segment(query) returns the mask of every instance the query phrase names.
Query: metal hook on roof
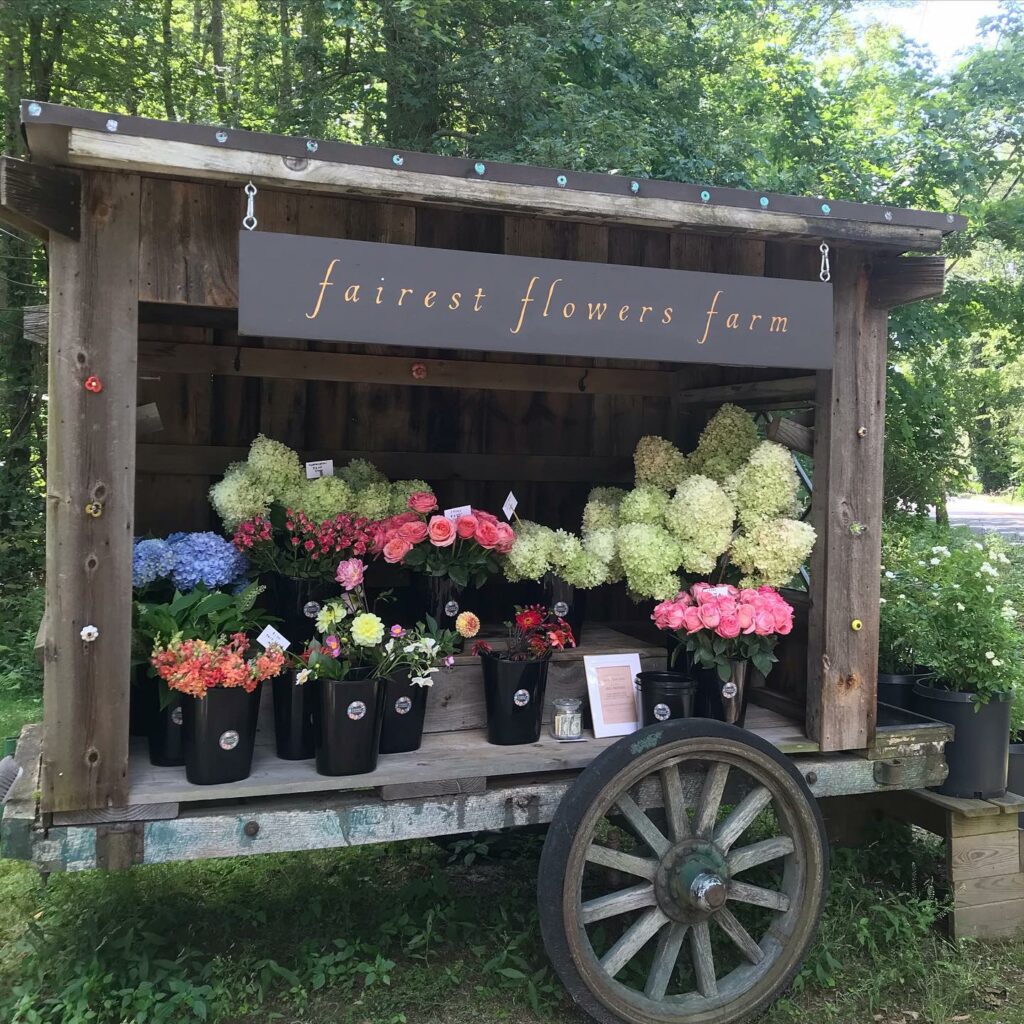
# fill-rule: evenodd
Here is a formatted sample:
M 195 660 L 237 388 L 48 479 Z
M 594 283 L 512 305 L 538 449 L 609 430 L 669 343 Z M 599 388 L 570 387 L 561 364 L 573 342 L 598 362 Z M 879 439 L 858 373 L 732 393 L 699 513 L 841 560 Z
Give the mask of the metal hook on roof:
M 257 190 L 251 179 L 244 187 L 244 191 L 247 198 L 247 202 L 246 213 L 242 221 L 243 226 L 246 230 L 251 231 L 255 229 L 258 223 L 254 213 L 254 201 L 257 194 Z

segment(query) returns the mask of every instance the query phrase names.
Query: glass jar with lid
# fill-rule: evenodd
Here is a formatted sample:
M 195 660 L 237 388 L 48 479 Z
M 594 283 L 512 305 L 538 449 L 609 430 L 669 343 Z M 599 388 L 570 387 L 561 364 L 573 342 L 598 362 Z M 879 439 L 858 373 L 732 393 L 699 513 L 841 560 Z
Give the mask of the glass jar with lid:
M 554 700 L 553 733 L 556 739 L 563 740 L 573 740 L 582 738 L 582 699 L 570 697 L 562 697 Z

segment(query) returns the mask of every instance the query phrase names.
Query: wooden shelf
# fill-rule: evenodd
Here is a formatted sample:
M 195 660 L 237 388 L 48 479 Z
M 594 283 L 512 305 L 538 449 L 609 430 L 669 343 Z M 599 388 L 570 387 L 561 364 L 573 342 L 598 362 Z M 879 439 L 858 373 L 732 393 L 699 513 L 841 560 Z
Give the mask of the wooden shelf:
M 425 735 L 421 749 L 413 753 L 380 756 L 376 771 L 360 776 L 328 777 L 316 774 L 313 761 L 283 761 L 274 756 L 272 725 L 264 719 L 258 732 L 252 772 L 247 780 L 220 786 L 195 786 L 186 781 L 183 768 L 161 768 L 150 765 L 144 742 L 133 741 L 129 764 L 129 805 L 154 804 L 360 790 L 433 781 L 526 775 L 582 769 L 618 737 L 571 743 L 560 742 L 545 733 L 536 744 L 505 747 L 488 744 L 483 730 L 475 729 Z M 807 739 L 799 724 L 775 712 L 752 705 L 748 712 L 747 727 L 788 753 L 817 751 L 817 745 Z

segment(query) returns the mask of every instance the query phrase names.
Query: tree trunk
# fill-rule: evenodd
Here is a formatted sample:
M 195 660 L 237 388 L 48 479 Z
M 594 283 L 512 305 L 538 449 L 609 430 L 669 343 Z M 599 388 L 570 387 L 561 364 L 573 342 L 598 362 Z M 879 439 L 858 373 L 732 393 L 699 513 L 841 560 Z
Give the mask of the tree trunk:
M 215 96 L 219 120 L 223 123 L 228 123 L 228 101 L 226 83 L 226 71 L 224 33 L 223 0 L 212 0 L 210 24 L 209 32 L 214 68 Z
M 163 0 L 161 19 L 162 38 L 161 61 L 161 80 L 164 108 L 166 117 L 170 120 L 176 120 L 176 116 L 173 92 L 173 80 L 171 58 L 173 51 L 172 16 L 172 0 Z
M 950 523 L 947 496 L 944 495 L 936 501 L 935 510 L 935 517 L 937 525 L 944 527 L 949 527 Z
M 278 93 L 278 106 L 276 122 L 278 131 L 284 131 L 291 127 L 294 97 L 293 93 L 294 85 L 293 81 L 292 56 L 291 19 L 288 0 L 280 0 L 278 12 L 278 26 L 281 63 Z

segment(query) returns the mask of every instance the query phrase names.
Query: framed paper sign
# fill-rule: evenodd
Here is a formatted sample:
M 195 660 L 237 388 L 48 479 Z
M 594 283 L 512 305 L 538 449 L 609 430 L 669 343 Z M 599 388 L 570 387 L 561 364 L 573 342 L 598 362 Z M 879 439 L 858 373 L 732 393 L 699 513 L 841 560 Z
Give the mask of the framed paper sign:
M 639 728 L 641 718 L 635 680 L 641 669 L 639 653 L 609 655 L 585 656 L 584 663 L 595 736 L 599 738 L 631 734 Z

